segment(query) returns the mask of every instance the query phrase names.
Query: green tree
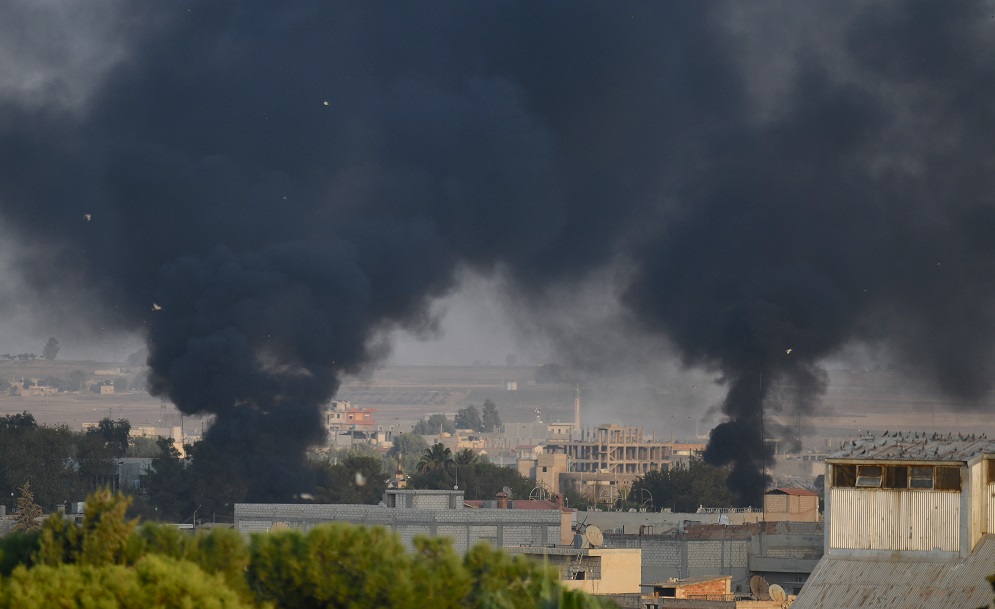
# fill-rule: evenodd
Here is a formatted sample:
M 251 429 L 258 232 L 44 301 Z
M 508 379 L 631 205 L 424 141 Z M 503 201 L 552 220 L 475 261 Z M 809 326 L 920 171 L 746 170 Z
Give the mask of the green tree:
M 462 429 L 468 429 L 479 432 L 482 428 L 482 422 L 480 414 L 476 407 L 472 404 L 464 408 L 458 410 L 455 416 L 454 423 L 455 427 Z
M 423 437 L 415 433 L 402 433 L 394 435 L 392 447 L 388 452 L 388 456 L 396 460 L 400 457 L 402 461 L 401 466 L 404 472 L 409 473 L 416 471 L 418 461 L 423 453 L 429 446 Z
M 15 530 L 32 531 L 40 529 L 40 524 L 37 519 L 43 514 L 42 508 L 35 502 L 33 493 L 31 492 L 29 482 L 25 482 L 18 490 L 19 495 L 16 502 L 17 510 L 15 525 Z
M 502 423 L 495 403 L 489 399 L 485 399 L 483 404 L 482 421 L 482 425 L 481 430 L 484 432 L 493 432 L 497 430 L 501 427 Z
M 464 466 L 474 464 L 478 462 L 478 454 L 470 448 L 459 449 L 454 455 L 453 459 L 456 465 Z
M 318 462 L 313 464 L 316 482 L 316 500 L 321 503 L 368 504 L 374 505 L 381 501 L 387 486 L 388 474 L 383 471 L 382 460 L 378 457 L 348 456 L 335 465 L 327 461 Z
M 644 497 L 643 488 L 652 496 L 654 508 L 659 509 L 669 508 L 675 512 L 687 513 L 696 511 L 700 506 L 711 507 L 732 507 L 735 503 L 735 497 L 728 489 L 726 483 L 729 473 L 728 468 L 709 465 L 702 460 L 693 458 L 686 466 L 680 463 L 665 472 L 656 471 L 648 473 L 633 483 L 629 496 Z
M 81 370 L 73 370 L 69 375 L 69 379 L 67 385 L 67 390 L 74 392 L 83 390 L 85 387 L 85 382 L 89 377 L 87 373 Z
M 434 414 L 425 419 L 418 421 L 413 430 L 414 433 L 422 435 L 437 435 L 443 433 L 455 433 L 456 427 L 444 414 Z
M 127 452 L 130 437 L 129 436 L 131 427 L 130 422 L 126 419 L 121 419 L 114 421 L 108 417 L 105 417 L 98 422 L 97 427 L 90 429 L 89 433 L 96 435 L 102 438 L 114 457 L 123 457 Z
M 382 527 L 364 528 L 341 523 L 336 523 L 315 528 L 305 534 L 295 531 L 255 536 L 251 544 L 251 562 L 248 573 L 250 587 L 258 592 L 262 600 L 273 602 L 277 608 L 294 609 L 304 607 L 399 607 L 412 605 L 410 569 L 410 559 L 399 539 Z
M 165 557 L 151 555 L 141 559 L 132 568 L 116 565 L 97 567 L 86 565 L 37 566 L 30 569 L 22 567 L 15 570 L 0 592 L 0 607 L 7 609 L 26 607 L 99 607 L 119 609 L 186 609 L 192 607 L 208 609 L 249 609 L 254 604 L 240 600 L 237 594 L 228 587 L 221 576 L 207 573 L 191 562 L 173 560 Z
M 445 472 L 450 470 L 455 463 L 452 458 L 451 450 L 440 443 L 436 443 L 431 447 L 425 450 L 419 460 L 416 471 L 420 474 L 425 474 L 431 472 Z
M 53 337 L 49 337 L 42 351 L 42 357 L 46 360 L 55 360 L 60 348 L 59 341 Z

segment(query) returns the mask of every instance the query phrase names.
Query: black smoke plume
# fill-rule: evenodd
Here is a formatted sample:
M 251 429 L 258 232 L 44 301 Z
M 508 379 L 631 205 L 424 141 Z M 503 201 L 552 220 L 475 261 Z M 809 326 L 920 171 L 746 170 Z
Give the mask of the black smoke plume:
M 380 353 L 371 338 L 382 328 L 430 326 L 429 302 L 453 290 L 459 267 L 505 274 L 524 297 L 540 298 L 549 285 L 575 285 L 610 263 L 632 268 L 622 301 L 646 329 L 669 337 L 688 364 L 718 371 L 730 389 L 722 408 L 729 419 L 712 432 L 707 459 L 735 465 L 734 482 L 743 502 L 757 505 L 763 485 L 760 410 L 806 410 L 825 385 L 817 363 L 851 341 L 883 341 L 949 392 L 976 398 L 990 387 L 995 310 L 994 114 L 990 102 L 995 85 L 994 22 L 985 2 L 820 4 L 662 3 L 639 5 L 522 2 L 417 4 L 300 2 L 287 5 L 223 1 L 96 4 L 112 14 L 92 42 L 125 52 L 83 84 L 53 77 L 45 88 L 0 88 L 0 215 L 34 249 L 18 263 L 38 293 L 51 293 L 70 280 L 98 293 L 105 306 L 85 314 L 148 336 L 151 388 L 186 412 L 216 415 L 207 440 L 237 458 L 253 499 L 284 499 L 309 484 L 300 475 L 304 449 L 321 440 L 318 406 L 336 393 L 341 373 L 356 371 Z M 60 31 L 35 40 L 30 5 L 8 6 L 4 40 L 19 56 L 60 61 Z M 770 398 L 775 382 L 795 388 L 791 400 Z

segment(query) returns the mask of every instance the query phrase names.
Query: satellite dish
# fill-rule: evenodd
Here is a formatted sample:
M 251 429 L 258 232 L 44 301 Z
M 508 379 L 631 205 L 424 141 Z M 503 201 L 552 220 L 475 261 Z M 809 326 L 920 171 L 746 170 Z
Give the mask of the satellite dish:
M 750 589 L 757 601 L 767 601 L 771 600 L 769 592 L 770 585 L 763 576 L 756 575 L 750 578 Z
M 594 525 L 587 525 L 585 532 L 585 536 L 592 547 L 600 547 L 603 543 L 603 534 L 600 528 Z
M 576 549 L 584 549 L 590 547 L 589 541 L 585 535 L 581 533 L 574 534 L 573 547 Z
M 506 495 L 510 497 L 511 495 L 511 491 L 510 487 L 506 486 L 505 485 L 502 489 L 502 492 Z
M 784 589 L 780 586 L 776 584 L 771 584 L 769 588 L 768 592 L 772 600 L 782 602 L 787 600 L 787 595 Z

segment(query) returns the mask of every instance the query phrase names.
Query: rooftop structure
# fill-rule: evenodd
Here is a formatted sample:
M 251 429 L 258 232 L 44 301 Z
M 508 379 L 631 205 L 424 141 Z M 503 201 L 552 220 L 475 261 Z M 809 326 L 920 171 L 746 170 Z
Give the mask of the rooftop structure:
M 816 522 L 820 520 L 818 494 L 810 490 L 799 488 L 776 488 L 766 492 L 764 498 L 764 520 L 773 521 Z
M 907 608 L 987 606 L 993 595 L 986 579 L 995 569 L 995 497 L 995 442 L 982 435 L 932 434 L 917 432 L 889 432 L 849 441 L 826 460 L 826 553 L 796 601 L 797 609 L 838 609 L 899 606 Z

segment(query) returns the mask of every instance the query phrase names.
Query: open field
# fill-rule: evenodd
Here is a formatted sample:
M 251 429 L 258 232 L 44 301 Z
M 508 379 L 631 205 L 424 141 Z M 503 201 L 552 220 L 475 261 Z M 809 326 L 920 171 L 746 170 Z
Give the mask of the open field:
M 376 419 L 386 425 L 405 425 L 431 413 L 453 413 L 469 404 L 481 405 L 486 398 L 494 400 L 505 422 L 533 422 L 538 408 L 544 421 L 572 421 L 574 386 L 567 384 L 534 384 L 535 369 L 530 367 L 494 366 L 386 366 L 372 371 L 370 378 L 345 380 L 337 397 L 352 401 L 357 406 L 377 408 Z M 905 429 L 931 432 L 995 433 L 995 400 L 989 396 L 975 404 L 959 401 L 931 391 L 914 388 L 891 374 L 869 372 L 833 373 L 830 386 L 816 413 L 780 421 L 800 429 L 806 447 L 817 448 L 865 430 Z M 161 400 L 139 390 L 104 396 L 89 393 L 28 397 L 0 396 L 0 414 L 28 411 L 47 424 L 64 423 L 74 427 L 108 416 L 129 419 L 135 425 L 157 425 L 165 414 L 165 424 L 180 424 L 179 412 L 168 402 L 163 413 Z M 110 376 L 93 376 L 96 370 L 122 369 L 120 375 L 130 379 L 142 372 L 142 368 L 129 368 L 118 363 L 57 361 L 0 362 L 0 379 L 66 377 L 75 370 L 82 370 L 92 379 L 114 379 Z M 671 411 L 690 417 L 704 416 L 704 411 L 691 409 L 681 394 L 669 394 L 658 388 L 642 388 L 650 397 L 651 406 L 640 415 L 617 414 L 618 421 L 656 429 L 660 435 L 670 436 L 664 425 Z M 611 403 L 607 395 L 632 388 L 587 389 L 584 395 L 584 424 L 607 420 L 612 411 L 591 414 L 592 403 Z M 184 425 L 192 431 L 202 424 L 199 418 L 184 417 Z M 517 391 L 507 391 L 506 382 L 517 382 Z

